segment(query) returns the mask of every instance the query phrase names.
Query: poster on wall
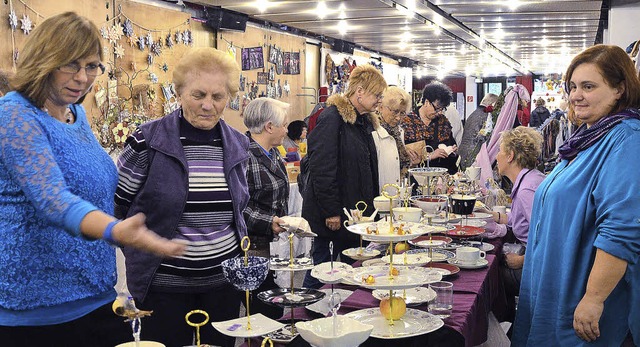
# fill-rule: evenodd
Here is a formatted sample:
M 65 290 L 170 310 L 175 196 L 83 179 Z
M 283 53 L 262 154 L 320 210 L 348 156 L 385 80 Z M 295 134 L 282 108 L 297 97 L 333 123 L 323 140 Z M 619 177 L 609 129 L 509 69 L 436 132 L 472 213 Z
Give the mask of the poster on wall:
M 300 53 L 298 52 L 292 52 L 291 55 L 290 62 L 291 66 L 290 71 L 292 75 L 295 75 L 300 74 Z
M 274 45 L 270 45 L 269 57 L 268 62 L 273 64 L 277 64 L 278 59 L 278 55 L 279 57 L 281 51 Z
M 283 66 L 283 74 L 288 75 L 292 74 L 291 73 L 291 52 L 283 52 L 283 57 L 284 61 Z
M 253 47 L 251 48 L 243 48 L 242 51 L 241 61 L 242 63 L 242 70 L 250 70 L 262 68 L 264 67 L 264 60 L 262 47 Z
M 266 85 L 268 84 L 268 80 L 269 74 L 268 72 L 258 72 L 257 75 L 257 83 L 262 85 Z

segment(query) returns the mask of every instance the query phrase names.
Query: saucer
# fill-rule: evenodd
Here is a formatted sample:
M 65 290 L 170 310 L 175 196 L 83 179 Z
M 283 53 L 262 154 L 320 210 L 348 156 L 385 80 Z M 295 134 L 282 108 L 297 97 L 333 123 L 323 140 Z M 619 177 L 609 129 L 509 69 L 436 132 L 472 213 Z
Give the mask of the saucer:
M 457 260 L 457 258 L 452 258 L 447 260 L 448 263 L 451 264 L 455 265 L 462 269 L 478 269 L 486 267 L 488 264 L 488 260 L 480 258 L 475 264 L 472 264 L 462 263 Z
M 375 249 L 371 250 L 366 248 L 355 247 L 357 248 L 352 248 L 346 249 L 342 251 L 342 254 L 352 259 L 357 260 L 366 260 L 377 256 L 380 255 L 380 251 Z

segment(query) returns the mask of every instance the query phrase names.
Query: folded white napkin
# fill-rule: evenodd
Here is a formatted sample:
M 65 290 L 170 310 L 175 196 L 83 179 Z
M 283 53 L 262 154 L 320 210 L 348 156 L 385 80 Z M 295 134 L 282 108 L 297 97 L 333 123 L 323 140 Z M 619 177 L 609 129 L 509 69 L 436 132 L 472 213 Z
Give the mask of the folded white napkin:
M 312 232 L 308 222 L 304 218 L 300 217 L 286 216 L 280 217 L 286 222 L 283 226 L 288 232 L 292 233 L 296 236 L 301 237 L 315 237 L 318 235 Z
M 443 149 L 447 155 L 449 155 L 454 152 L 454 147 L 452 146 L 448 146 L 442 143 L 438 145 L 438 148 Z

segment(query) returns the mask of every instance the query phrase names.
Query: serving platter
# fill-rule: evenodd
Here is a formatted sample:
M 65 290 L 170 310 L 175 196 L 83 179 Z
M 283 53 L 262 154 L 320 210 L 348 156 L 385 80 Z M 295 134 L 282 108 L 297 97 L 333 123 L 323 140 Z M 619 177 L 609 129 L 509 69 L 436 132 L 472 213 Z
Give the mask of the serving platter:
M 362 236 L 371 241 L 404 241 L 412 239 L 425 234 L 438 232 L 440 229 L 435 227 L 413 222 L 393 222 L 394 233 L 390 233 L 390 226 L 388 221 L 379 221 L 377 222 L 356 224 L 346 227 L 349 231 Z M 401 228 L 402 233 L 398 233 Z
M 414 254 L 407 254 L 406 252 L 401 254 L 395 254 L 393 258 L 393 264 L 396 266 L 422 266 L 430 262 L 431 260 L 426 253 Z M 390 256 L 388 255 L 381 258 L 384 263 L 389 265 L 390 261 Z
M 355 268 L 347 272 L 343 280 L 343 283 L 359 286 L 370 289 L 404 289 L 416 287 L 435 282 L 440 281 L 442 277 L 438 272 L 423 267 L 411 266 L 394 267 L 399 273 L 395 276 L 389 276 L 389 266 L 371 266 Z M 373 283 L 366 283 L 365 279 L 371 276 L 375 279 Z
M 372 325 L 373 329 L 370 336 L 382 339 L 396 339 L 417 336 L 435 331 L 441 328 L 444 324 L 443 320 L 421 310 L 408 308 L 404 316 L 398 320 L 394 320 L 394 325 L 390 326 L 388 320 L 382 316 L 379 308 L 371 308 L 350 312 L 344 316 L 358 320 L 363 323 Z
M 458 241 L 450 243 L 443 248 L 447 249 L 452 249 L 454 250 L 460 247 L 467 246 L 471 247 L 475 247 L 483 251 L 488 252 L 489 252 L 495 249 L 495 246 L 492 244 L 487 242 L 473 241 L 462 240 L 458 240 Z
M 415 254 L 424 253 L 431 257 L 431 262 L 444 262 L 450 259 L 455 257 L 455 253 L 447 250 L 435 248 L 429 249 L 422 248 L 410 250 L 405 253 L 410 254 Z
M 346 271 L 351 270 L 352 266 L 348 264 L 334 261 L 333 264 L 333 269 L 331 262 L 327 262 L 316 265 L 311 271 L 311 276 L 319 280 L 324 283 L 329 284 L 339 283 L 344 276 Z
M 468 215 L 467 216 L 468 219 L 483 219 L 492 218 L 493 216 L 493 215 L 489 213 L 477 212 L 473 212 L 472 214 Z
M 286 288 L 279 288 L 265 291 L 258 293 L 257 297 L 262 301 L 269 304 L 281 307 L 299 307 L 311 304 L 321 300 L 326 294 L 319 290 L 308 288 L 294 288 L 293 290 Z
M 446 235 L 451 237 L 462 238 L 474 237 L 484 233 L 484 229 L 481 227 L 466 225 L 465 226 L 455 225 L 456 228 L 447 232 Z
M 460 268 L 457 266 L 452 264 L 446 263 L 431 263 L 427 266 L 435 271 L 439 271 L 442 275 L 443 277 L 450 276 L 454 275 L 460 272 Z
M 213 322 L 211 323 L 214 328 L 221 333 L 227 336 L 243 338 L 254 337 L 261 336 L 283 328 L 284 324 L 280 323 L 261 314 L 252 314 L 249 319 L 251 324 L 251 330 L 247 330 L 247 317 L 242 317 L 230 320 L 218 322 Z
M 472 264 L 471 264 L 460 262 L 455 258 L 453 258 L 448 260 L 448 263 L 451 264 L 455 265 L 462 269 L 478 269 L 486 267 L 488 264 L 488 260 L 482 258 L 477 261 L 476 263 Z
M 285 271 L 298 271 L 309 270 L 314 267 L 313 260 L 307 257 L 298 258 L 294 258 L 293 264 L 294 265 L 290 266 L 290 258 L 276 258 L 274 257 L 270 259 L 270 264 L 269 266 L 270 270 Z
M 380 251 L 375 249 L 370 249 L 357 247 L 355 248 L 351 248 L 343 250 L 342 254 L 352 259 L 357 260 L 365 260 L 373 258 L 380 255 Z
M 432 301 L 436 297 L 436 293 L 431 288 L 425 287 L 416 287 L 412 288 L 403 290 L 394 290 L 394 296 L 396 296 L 404 298 L 406 305 L 417 305 Z M 379 300 L 389 298 L 389 290 L 373 290 L 372 293 L 373 297 Z
M 409 240 L 408 243 L 414 246 L 419 247 L 425 248 L 436 247 L 444 247 L 453 241 L 452 238 L 445 236 L 435 235 L 433 236 L 420 236 L 412 240 Z

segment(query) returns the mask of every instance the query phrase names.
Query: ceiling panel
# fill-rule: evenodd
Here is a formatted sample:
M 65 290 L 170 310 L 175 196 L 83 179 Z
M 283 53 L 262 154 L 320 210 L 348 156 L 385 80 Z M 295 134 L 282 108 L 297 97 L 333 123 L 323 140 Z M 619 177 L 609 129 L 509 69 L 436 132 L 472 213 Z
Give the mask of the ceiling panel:
M 226 0 L 197 0 L 199 4 L 219 7 L 247 14 L 255 19 L 269 21 L 304 30 L 326 38 L 341 39 L 353 42 L 370 50 L 396 57 L 405 57 L 416 61 L 415 72 L 431 75 L 460 76 L 517 75 L 533 72 L 538 74 L 563 71 L 571 57 L 595 41 L 599 25 L 602 1 L 549 0 L 518 1 L 406 0 L 328 0 L 322 1 L 310 0 L 248 1 Z M 323 2 L 325 10 L 319 10 L 319 2 Z M 257 6 L 258 2 L 263 4 L 262 9 Z

